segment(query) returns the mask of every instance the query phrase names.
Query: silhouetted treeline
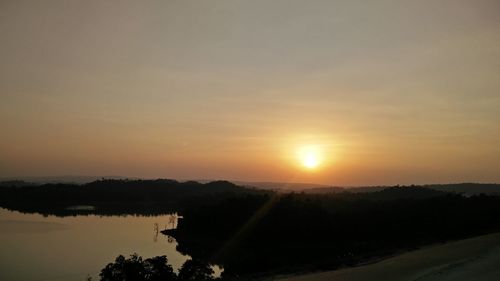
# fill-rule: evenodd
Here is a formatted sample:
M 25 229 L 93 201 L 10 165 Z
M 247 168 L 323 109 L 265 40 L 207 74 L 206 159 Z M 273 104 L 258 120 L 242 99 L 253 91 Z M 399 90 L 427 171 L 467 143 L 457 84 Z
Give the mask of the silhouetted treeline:
M 172 267 L 168 262 L 167 256 L 160 256 L 144 259 L 136 254 L 132 254 L 128 259 L 121 255 L 116 258 L 114 262 L 110 263 L 103 268 L 99 276 L 101 281 L 229 281 L 238 280 L 235 276 L 231 276 L 223 272 L 220 277 L 216 277 L 212 268 L 209 264 L 200 260 L 190 259 L 183 264 L 178 273 L 175 273 Z
M 487 194 L 492 195 L 500 195 L 500 184 L 470 183 L 461 183 L 459 184 L 445 184 L 425 185 L 424 187 L 447 192 L 462 193 L 460 194 L 471 195 Z
M 331 269 L 358 264 L 372 259 L 434 243 L 464 238 L 500 230 L 500 197 L 484 195 L 469 197 L 416 187 L 407 188 L 392 188 L 373 193 L 307 194 L 254 194 L 228 199 L 184 212 L 177 229 L 164 232 L 175 237 L 178 243 L 178 250 L 195 258 L 222 265 L 227 272 L 246 276 L 251 276 L 321 269 Z
M 143 215 L 154 215 L 167 213 L 175 211 L 180 211 L 194 204 L 199 204 L 205 200 L 212 201 L 219 200 L 239 194 L 258 191 L 243 188 L 226 181 L 216 181 L 204 184 L 192 181 L 180 182 L 174 180 L 161 179 L 157 180 L 101 180 L 82 185 L 72 184 L 62 184 L 24 185 L 14 181 L 13 185 L 0 188 L 0 206 L 24 212 L 36 212 L 48 215 L 84 215 L 89 214 L 112 215 L 136 214 Z M 90 205 L 96 207 L 94 211 L 67 209 L 75 205 Z
M 181 182 L 167 179 L 145 180 L 104 179 L 85 184 L 44 184 L 40 185 L 17 180 L 0 182 L 0 206 L 23 212 L 62 216 L 95 214 L 104 215 L 155 215 L 181 211 L 203 204 L 204 200 L 215 201 L 234 196 L 239 196 L 249 193 L 271 194 L 275 191 L 266 191 L 242 187 L 226 181 L 216 181 L 204 184 L 193 181 Z M 356 193 L 362 193 L 364 197 L 375 199 L 378 197 L 387 199 L 391 197 L 391 188 L 405 188 L 405 193 L 394 193 L 395 199 L 404 196 L 414 198 L 433 196 L 437 195 L 436 191 L 465 193 L 466 195 L 477 194 L 483 191 L 492 195 L 500 188 L 498 184 L 450 184 L 448 185 L 429 185 L 425 192 L 410 193 L 411 189 L 418 189 L 422 186 L 392 187 L 371 187 L 350 189 L 337 187 L 333 188 L 321 188 L 309 190 L 305 193 L 318 194 L 328 194 L 335 193 L 339 196 L 348 197 Z M 91 211 L 66 208 L 74 205 L 91 205 L 97 207 Z
M 500 195 L 500 184 L 474 183 L 458 183 L 454 184 L 441 184 L 421 185 L 399 186 L 395 187 L 413 188 L 417 188 L 421 187 L 434 190 L 452 193 L 455 193 L 467 195 L 477 195 L 481 194 L 496 195 Z M 367 186 L 365 187 L 322 187 L 307 189 L 302 191 L 306 193 L 318 194 L 333 193 L 341 193 L 345 192 L 354 193 L 364 193 L 381 191 L 390 187 L 386 186 Z

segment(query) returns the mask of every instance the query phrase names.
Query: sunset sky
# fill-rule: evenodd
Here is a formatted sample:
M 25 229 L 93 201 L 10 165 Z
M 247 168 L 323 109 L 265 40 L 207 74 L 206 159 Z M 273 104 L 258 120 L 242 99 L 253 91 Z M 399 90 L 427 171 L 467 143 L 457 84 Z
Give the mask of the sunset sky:
M 129 176 L 133 177 L 191 179 L 220 179 L 258 181 L 309 182 L 339 185 L 363 185 L 462 182 L 500 182 L 500 2 L 496 0 L 452 0 L 296 1 L 292 0 L 212 1 L 38 1 L 0 0 L 0 177 L 66 175 Z

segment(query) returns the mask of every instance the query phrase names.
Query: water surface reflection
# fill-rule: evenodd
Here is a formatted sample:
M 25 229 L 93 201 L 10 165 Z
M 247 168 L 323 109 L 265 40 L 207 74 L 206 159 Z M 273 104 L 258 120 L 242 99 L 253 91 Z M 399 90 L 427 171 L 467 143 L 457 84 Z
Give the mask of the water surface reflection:
M 189 257 L 183 255 L 176 251 L 177 242 L 172 238 L 157 233 L 165 228 L 177 227 L 178 214 L 153 216 L 100 216 L 96 215 L 61 217 L 49 216 L 45 217 L 38 214 L 25 214 L 0 208 L 0 280 L 19 281 L 39 281 L 82 280 L 88 275 L 93 276 L 95 280 L 101 268 L 121 254 L 127 256 L 135 252 L 144 257 L 151 257 L 161 255 L 167 255 L 170 263 L 175 268 L 180 267 Z

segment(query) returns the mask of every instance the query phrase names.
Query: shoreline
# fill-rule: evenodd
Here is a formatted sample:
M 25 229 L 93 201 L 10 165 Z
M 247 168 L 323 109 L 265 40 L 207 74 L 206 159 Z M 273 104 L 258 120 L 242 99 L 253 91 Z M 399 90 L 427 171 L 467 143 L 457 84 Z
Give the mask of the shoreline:
M 325 281 L 329 280 L 342 281 L 360 281 L 377 280 L 394 281 L 407 280 L 411 281 L 458 280 L 471 280 L 470 278 L 456 279 L 465 276 L 473 276 L 474 280 L 492 280 L 490 276 L 500 276 L 500 270 L 491 265 L 497 265 L 500 260 L 500 233 L 493 233 L 480 236 L 426 246 L 416 250 L 403 252 L 367 262 L 361 265 L 328 271 L 281 276 L 275 276 L 270 280 L 285 281 Z M 480 279 L 482 275 L 486 279 Z

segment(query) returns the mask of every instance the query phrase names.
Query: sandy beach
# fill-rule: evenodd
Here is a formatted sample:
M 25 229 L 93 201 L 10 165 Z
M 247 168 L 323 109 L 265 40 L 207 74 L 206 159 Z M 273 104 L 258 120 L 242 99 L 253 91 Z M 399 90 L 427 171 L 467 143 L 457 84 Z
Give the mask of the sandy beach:
M 467 281 L 471 280 L 478 281 L 485 281 L 500 280 L 500 237 L 500 233 L 496 233 L 434 246 L 406 253 L 380 261 L 376 263 L 363 266 L 332 271 L 285 277 L 275 280 L 286 281 L 362 281 L 373 280 L 396 281 Z

